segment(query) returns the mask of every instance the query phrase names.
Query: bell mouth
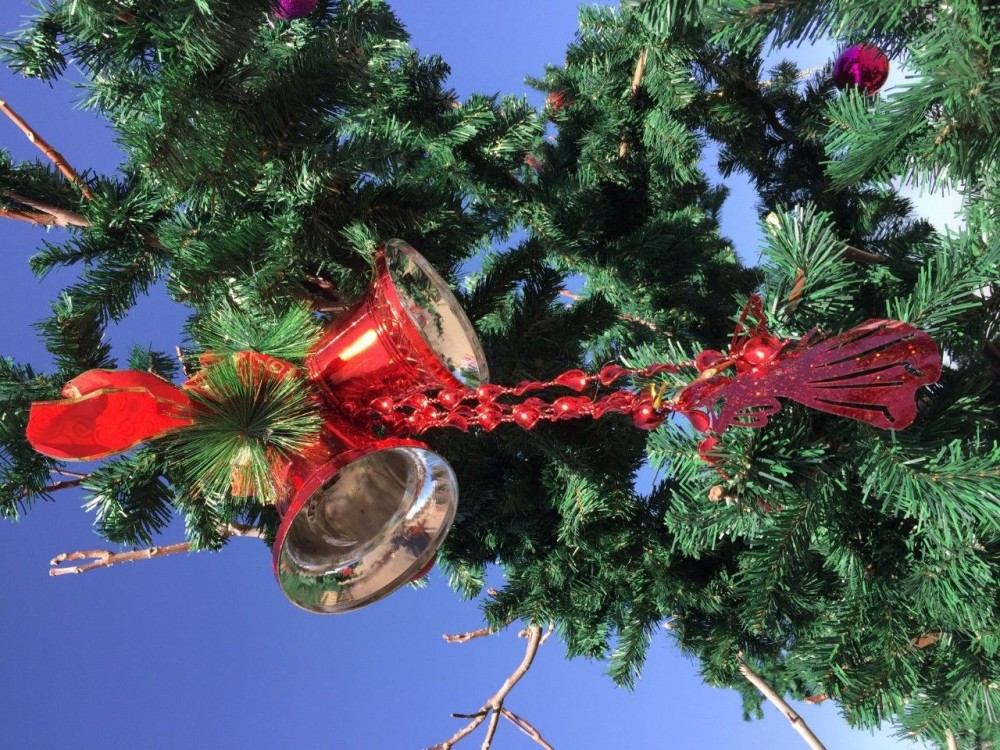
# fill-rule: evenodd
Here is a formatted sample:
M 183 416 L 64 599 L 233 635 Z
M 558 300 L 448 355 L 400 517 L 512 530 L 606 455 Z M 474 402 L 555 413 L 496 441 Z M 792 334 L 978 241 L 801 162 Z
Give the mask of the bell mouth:
M 448 372 L 463 385 L 473 389 L 489 379 L 486 357 L 474 328 L 449 287 L 427 260 L 408 244 L 400 240 L 389 240 L 383 248 L 388 273 L 402 308 L 424 341 L 438 357 Z
M 423 447 L 397 446 L 368 453 L 344 465 L 342 457 L 329 461 L 314 472 L 292 500 L 280 526 L 274 549 L 275 574 L 284 593 L 296 605 L 313 613 L 334 614 L 350 611 L 378 601 L 414 578 L 434 557 L 454 518 L 459 493 L 452 467 L 439 455 Z

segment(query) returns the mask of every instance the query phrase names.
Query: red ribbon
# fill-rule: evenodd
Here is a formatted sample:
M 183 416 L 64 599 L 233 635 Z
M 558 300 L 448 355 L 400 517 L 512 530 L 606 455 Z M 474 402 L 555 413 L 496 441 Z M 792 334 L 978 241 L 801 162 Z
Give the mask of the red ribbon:
M 194 411 L 192 401 L 184 391 L 165 380 L 148 372 L 130 371 L 90 370 L 68 382 L 62 390 L 63 400 L 36 402 L 32 404 L 26 433 L 28 441 L 40 453 L 57 459 L 85 461 L 94 460 L 126 451 L 143 441 L 194 424 Z
M 179 387 L 151 373 L 139 371 L 90 370 L 68 382 L 61 391 L 65 399 L 32 403 L 26 435 L 33 448 L 44 455 L 64 460 L 90 461 L 127 451 L 142 442 L 194 424 L 197 406 L 188 393 L 205 393 L 204 369 Z M 238 373 L 249 382 L 273 377 L 282 378 L 298 373 L 297 368 L 289 362 L 251 351 L 244 351 L 233 355 Z M 234 480 L 234 494 L 246 494 L 245 483 Z M 201 362 L 208 367 L 219 360 L 218 355 L 206 355 Z

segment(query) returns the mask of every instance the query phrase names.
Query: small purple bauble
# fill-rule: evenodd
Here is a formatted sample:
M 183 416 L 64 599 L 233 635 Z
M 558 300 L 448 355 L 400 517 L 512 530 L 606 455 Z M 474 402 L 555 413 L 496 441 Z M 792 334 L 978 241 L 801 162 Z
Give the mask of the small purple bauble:
M 318 0 L 278 0 L 271 10 L 276 17 L 286 20 L 298 19 L 309 15 L 316 7 Z
M 836 60 L 832 74 L 832 80 L 840 90 L 850 86 L 857 86 L 870 95 L 877 93 L 887 80 L 889 69 L 889 60 L 876 46 L 860 44 L 845 49 Z

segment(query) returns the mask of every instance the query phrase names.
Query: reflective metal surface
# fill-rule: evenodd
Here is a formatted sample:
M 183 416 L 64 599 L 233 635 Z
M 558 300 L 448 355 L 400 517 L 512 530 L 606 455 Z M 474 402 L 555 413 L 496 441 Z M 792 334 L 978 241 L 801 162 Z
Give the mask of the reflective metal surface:
M 452 468 L 437 454 L 424 448 L 407 446 L 375 450 L 341 467 L 332 459 L 308 479 L 290 504 L 276 540 L 275 571 L 284 593 L 299 607 L 313 612 L 332 614 L 346 612 L 377 601 L 412 579 L 434 556 L 454 517 L 459 492 Z
M 454 295 L 441 277 L 422 255 L 402 240 L 391 240 L 386 243 L 384 250 L 389 275 L 404 310 L 424 340 L 454 377 L 464 386 L 474 388 L 488 380 L 488 370 L 485 355 L 474 329 Z

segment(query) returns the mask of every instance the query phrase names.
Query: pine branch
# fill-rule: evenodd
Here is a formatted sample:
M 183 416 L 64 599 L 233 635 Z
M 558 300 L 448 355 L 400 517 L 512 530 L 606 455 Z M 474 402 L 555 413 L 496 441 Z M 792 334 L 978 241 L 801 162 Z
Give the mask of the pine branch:
M 657 331 L 658 328 L 656 324 L 641 317 L 628 314 L 621 311 L 618 315 L 619 318 L 626 321 L 639 324 L 653 331 Z M 565 297 L 573 301 L 580 301 L 581 296 L 566 289 L 560 289 L 559 295 Z M 672 334 L 666 333 L 665 335 L 669 337 Z
M 154 546 L 142 549 L 116 553 L 108 550 L 85 550 L 59 554 L 50 561 L 49 576 L 56 576 L 81 573 L 122 563 L 137 561 L 191 551 L 193 542 L 187 541 L 161 546 Z M 259 529 L 231 524 L 220 530 L 225 538 L 237 536 L 256 538 L 263 538 Z M 82 560 L 93 560 L 93 562 L 78 565 L 57 567 L 66 562 L 74 562 Z
M 530 669 L 538 649 L 554 630 L 551 624 L 544 635 L 539 625 L 531 625 L 519 634 L 527 635 L 528 641 L 524 657 L 518 667 L 504 682 L 496 693 L 488 699 L 478 711 L 470 714 L 453 713 L 452 717 L 472 720 L 447 740 L 427 750 L 449 750 L 456 744 L 471 733 L 490 716 L 490 721 L 482 750 L 489 750 L 493 739 L 505 699 L 517 683 Z M 463 642 L 491 634 L 491 630 L 487 628 L 456 636 L 444 636 L 448 642 Z M 509 718 L 516 726 L 532 736 L 524 727 L 529 727 L 538 735 L 536 741 L 542 739 L 535 728 L 512 713 Z M 550 746 L 542 740 L 539 744 L 552 750 Z M 519 721 L 524 722 L 524 726 L 518 725 Z
M 782 697 L 778 695 L 764 679 L 750 668 L 744 660 L 741 652 L 737 656 L 740 673 L 764 695 L 788 720 L 812 750 L 826 750 L 825 747 L 813 733 L 806 723 L 797 713 Z
M 9 106 L 5 100 L 0 99 L 0 112 L 6 115 L 45 156 L 50 159 L 60 172 L 79 189 L 82 195 L 88 200 L 94 200 L 94 195 L 86 184 L 72 168 L 61 154 L 57 151 L 46 141 L 22 118 Z

